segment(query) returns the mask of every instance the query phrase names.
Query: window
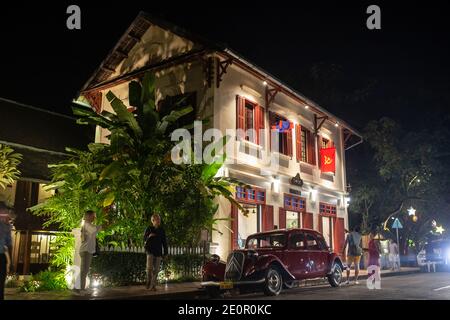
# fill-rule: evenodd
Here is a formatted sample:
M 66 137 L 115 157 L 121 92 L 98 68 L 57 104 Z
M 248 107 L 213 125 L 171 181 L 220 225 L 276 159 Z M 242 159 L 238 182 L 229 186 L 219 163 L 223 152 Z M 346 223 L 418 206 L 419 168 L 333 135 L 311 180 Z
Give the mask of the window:
M 302 249 L 306 249 L 306 245 L 304 235 L 303 233 L 295 233 L 290 235 L 290 247 L 293 248 Z
M 245 106 L 245 131 L 250 130 L 254 128 L 254 105 L 246 101 Z M 246 139 L 249 140 L 249 138 L 247 135 Z M 250 140 L 253 140 L 253 137 L 251 137 L 252 139 Z
M 331 148 L 333 146 L 333 142 L 330 140 L 322 137 L 321 140 L 321 148 Z
M 306 200 L 303 198 L 293 195 L 285 194 L 284 197 L 284 207 L 286 210 L 299 211 L 306 211 Z
M 307 140 L 306 138 L 307 134 L 306 129 L 302 128 L 301 131 L 301 161 L 304 162 L 308 162 L 307 153 Z
M 297 153 L 297 161 L 300 161 L 314 165 L 316 164 L 315 155 L 315 141 L 313 133 L 307 129 L 302 126 L 296 133 L 300 135 L 300 139 L 297 139 L 297 148 L 301 151 Z
M 186 126 L 193 126 L 193 124 L 196 119 L 196 92 L 188 92 L 188 93 L 171 96 L 166 96 L 163 100 L 159 101 L 158 106 L 158 110 L 160 110 L 160 116 L 161 118 L 169 114 L 173 111 L 177 109 L 186 107 L 191 106 L 194 110 L 178 119 L 175 123 L 174 123 L 169 126 L 174 129 L 179 128 Z
M 319 213 L 323 215 L 336 215 L 336 206 L 334 205 L 329 204 L 325 203 L 320 203 L 320 208 Z
M 265 127 L 265 115 L 264 110 L 261 106 L 256 103 L 250 101 L 240 96 L 237 96 L 236 124 L 236 129 L 240 131 L 238 138 L 262 145 L 264 141 L 263 137 L 264 135 L 262 134 Z
M 307 234 L 306 237 L 307 249 L 310 250 L 321 250 L 321 247 L 319 243 L 315 237 L 311 234 Z
M 249 238 L 247 241 L 247 248 L 252 249 L 263 248 L 280 247 L 284 247 L 286 243 L 286 235 L 284 234 L 272 234 L 266 235 L 268 234 L 264 235 L 260 235 L 253 237 Z
M 265 204 L 265 190 L 256 188 L 248 189 L 241 187 L 237 186 L 239 187 L 236 187 L 236 199 L 239 201 L 249 203 L 261 204 Z
M 278 151 L 276 147 L 271 145 L 271 149 L 280 153 L 288 156 L 292 156 L 292 133 L 290 129 L 288 131 L 282 132 L 278 132 Z M 272 112 L 271 112 L 269 117 L 270 122 L 270 126 L 271 128 L 275 126 L 279 125 L 280 121 L 288 121 L 287 119 L 279 115 Z

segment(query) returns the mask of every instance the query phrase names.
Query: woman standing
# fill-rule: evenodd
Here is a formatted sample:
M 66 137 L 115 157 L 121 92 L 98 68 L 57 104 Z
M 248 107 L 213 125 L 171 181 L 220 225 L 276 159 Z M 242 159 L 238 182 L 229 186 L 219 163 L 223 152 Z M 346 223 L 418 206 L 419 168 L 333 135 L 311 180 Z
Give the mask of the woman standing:
M 81 229 L 81 243 L 79 252 L 81 260 L 80 275 L 80 289 L 84 292 L 86 285 L 86 279 L 89 272 L 90 267 L 93 255 L 96 251 L 96 237 L 98 233 L 102 230 L 102 226 L 98 226 L 93 224 L 96 218 L 96 214 L 93 210 L 88 210 L 85 214 Z
M 167 243 L 165 232 L 161 225 L 161 217 L 157 214 L 153 214 L 151 218 L 152 226 L 147 227 L 144 234 L 145 248 L 147 255 L 147 275 L 146 288 L 156 292 L 157 276 L 159 272 L 162 258 L 166 256 L 168 252 Z
M 376 232 L 377 231 L 373 231 L 370 233 L 368 246 L 369 256 L 369 261 L 368 266 L 374 265 L 380 267 L 380 255 L 381 249 L 380 251 L 379 243 L 375 240 Z

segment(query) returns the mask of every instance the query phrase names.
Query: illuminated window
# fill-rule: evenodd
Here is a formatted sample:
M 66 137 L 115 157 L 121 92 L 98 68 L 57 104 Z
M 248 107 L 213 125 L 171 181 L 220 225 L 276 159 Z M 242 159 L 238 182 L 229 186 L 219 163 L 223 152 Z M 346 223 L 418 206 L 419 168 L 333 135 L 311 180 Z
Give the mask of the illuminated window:
M 301 211 L 305 211 L 306 209 L 306 203 L 305 199 L 297 196 L 285 194 L 284 199 L 284 207 L 286 210 Z
M 320 208 L 319 210 L 320 214 L 325 215 L 336 215 L 337 211 L 336 210 L 336 206 L 334 205 L 329 204 L 325 203 L 320 203 Z

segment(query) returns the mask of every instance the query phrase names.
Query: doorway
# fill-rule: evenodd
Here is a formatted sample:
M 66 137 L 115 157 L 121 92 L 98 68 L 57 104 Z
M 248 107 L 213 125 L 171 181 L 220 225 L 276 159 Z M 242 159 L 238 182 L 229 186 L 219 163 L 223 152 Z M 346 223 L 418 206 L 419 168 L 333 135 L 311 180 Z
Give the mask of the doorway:
M 286 228 L 289 229 L 298 228 L 302 228 L 301 214 L 300 212 L 292 211 L 286 211 Z
M 332 217 L 330 217 L 322 216 L 322 233 L 326 241 L 328 246 L 332 249 L 334 248 L 334 244 L 333 242 L 334 236 L 333 238 L 334 222 Z
M 246 204 L 242 206 L 248 210 L 248 214 L 246 217 L 241 210 L 238 210 L 238 236 L 237 238 L 238 242 L 238 246 L 244 249 L 247 237 L 253 234 L 261 231 L 261 227 L 262 223 L 261 218 L 262 217 L 261 210 L 261 205 L 250 205 Z

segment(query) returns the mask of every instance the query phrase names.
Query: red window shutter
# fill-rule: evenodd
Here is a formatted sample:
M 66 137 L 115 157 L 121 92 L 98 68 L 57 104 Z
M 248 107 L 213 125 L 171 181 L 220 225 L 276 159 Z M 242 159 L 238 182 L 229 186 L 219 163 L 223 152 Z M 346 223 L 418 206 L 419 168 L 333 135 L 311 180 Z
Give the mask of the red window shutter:
M 333 220 L 335 220 L 334 227 L 334 242 L 335 246 L 334 251 L 339 254 L 340 254 L 343 248 L 345 240 L 344 219 L 345 218 L 337 218 Z
M 295 133 L 296 145 L 296 154 L 297 162 L 300 162 L 302 158 L 302 154 L 301 137 L 301 128 L 300 124 L 296 124 L 295 129 L 296 129 Z
M 314 135 L 309 131 L 307 131 L 307 135 L 308 151 L 308 163 L 314 165 L 316 164 L 315 153 L 315 144 Z
M 245 131 L 245 98 L 242 97 L 238 95 L 236 97 L 236 130 L 240 129 Z M 245 133 L 241 133 L 238 137 L 240 139 L 244 139 L 245 137 Z
M 238 209 L 236 205 L 232 203 L 231 207 L 231 211 L 230 215 L 231 221 L 231 228 L 232 232 L 231 237 L 231 248 L 232 250 L 237 249 L 239 248 L 238 243 Z
M 323 233 L 322 216 L 320 214 L 318 217 L 318 231 L 321 233 Z
M 317 151 L 318 157 L 317 155 L 318 163 L 319 168 L 321 168 L 321 164 L 320 151 L 322 148 L 322 138 L 319 134 L 317 137 L 317 144 L 318 146 Z
M 313 229 L 313 214 L 311 213 L 304 212 L 302 215 L 302 219 L 303 219 L 302 223 L 302 227 L 304 228 Z
M 282 208 L 279 208 L 279 222 L 278 224 L 280 229 L 285 229 L 286 227 L 286 210 Z
M 273 220 L 274 222 L 273 215 L 273 206 L 268 205 L 264 205 L 263 208 L 262 230 L 263 232 L 273 230 Z
M 287 155 L 291 157 L 292 157 L 293 153 L 293 148 L 292 135 L 292 131 L 293 130 L 289 129 L 286 134 L 287 146 Z
M 255 105 L 255 121 L 256 139 L 256 143 L 261 146 L 264 145 L 264 132 L 263 134 L 265 127 L 265 112 L 264 108 L 259 105 Z M 260 129 L 261 131 L 261 137 L 260 134 Z

